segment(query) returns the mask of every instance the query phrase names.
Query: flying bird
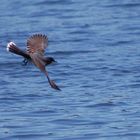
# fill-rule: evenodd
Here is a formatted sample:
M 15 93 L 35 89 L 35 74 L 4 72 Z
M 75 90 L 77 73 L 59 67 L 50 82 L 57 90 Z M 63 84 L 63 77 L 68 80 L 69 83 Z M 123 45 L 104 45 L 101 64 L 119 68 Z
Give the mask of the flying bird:
M 27 39 L 27 44 L 26 51 L 24 51 L 17 47 L 15 43 L 13 42 L 9 42 L 7 45 L 7 51 L 8 51 L 21 56 L 24 58 L 24 61 L 23 61 L 25 65 L 30 61 L 46 75 L 49 83 L 51 87 L 57 90 L 61 90 L 60 89 L 55 83 L 53 80 L 51 80 L 45 67 L 47 65 L 51 64 L 53 62 L 57 62 L 51 57 L 47 57 L 44 55 L 45 51 L 45 50 L 48 46 L 48 39 L 46 35 L 39 34 L 35 34 L 31 36 Z

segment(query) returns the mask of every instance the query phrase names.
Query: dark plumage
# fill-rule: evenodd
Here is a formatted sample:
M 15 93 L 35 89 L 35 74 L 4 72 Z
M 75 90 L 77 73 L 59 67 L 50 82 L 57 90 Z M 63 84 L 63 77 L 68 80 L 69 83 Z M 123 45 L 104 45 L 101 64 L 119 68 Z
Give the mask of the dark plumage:
M 52 88 L 57 89 L 55 90 L 60 90 L 60 88 L 56 85 L 54 81 L 50 79 L 47 71 L 46 70 L 45 66 L 51 64 L 53 62 L 55 62 L 54 58 L 50 57 L 46 57 L 44 56 L 45 50 L 48 46 L 48 39 L 46 35 L 39 34 L 35 34 L 28 38 L 27 43 L 27 50 L 25 51 L 22 50 L 17 47 L 15 43 L 11 42 L 7 44 L 7 50 L 11 52 L 24 57 L 24 64 L 26 64 L 29 62 L 27 61 L 32 61 L 36 67 L 38 67 L 47 77 L 48 81 Z

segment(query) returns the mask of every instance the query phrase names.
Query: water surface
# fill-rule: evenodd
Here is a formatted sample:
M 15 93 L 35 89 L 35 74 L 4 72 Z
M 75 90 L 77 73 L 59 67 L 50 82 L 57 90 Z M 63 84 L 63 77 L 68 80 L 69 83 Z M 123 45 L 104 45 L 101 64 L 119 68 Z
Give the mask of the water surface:
M 0 0 L 0 46 L 1 50 L 0 65 L 0 140 L 35 140 L 91 140 L 95 139 L 104 140 L 119 140 L 117 139 L 126 140 L 131 139 L 139 140 L 140 136 L 140 110 L 139 106 L 140 102 L 139 96 L 140 90 L 140 18 L 140 0 L 119 0 L 115 1 L 107 0 L 53 0 L 30 0 L 26 1 L 10 0 L 8 1 Z M 56 82 L 61 87 L 62 91 L 58 92 L 51 89 L 45 76 L 36 68 L 32 65 L 22 66 L 22 58 L 6 52 L 5 48 L 8 41 L 14 41 L 20 48 L 25 49 L 27 37 L 35 33 L 43 33 L 48 35 L 49 41 L 49 47 L 46 52 L 46 55 L 54 57 L 59 63 L 46 67 L 50 75 Z

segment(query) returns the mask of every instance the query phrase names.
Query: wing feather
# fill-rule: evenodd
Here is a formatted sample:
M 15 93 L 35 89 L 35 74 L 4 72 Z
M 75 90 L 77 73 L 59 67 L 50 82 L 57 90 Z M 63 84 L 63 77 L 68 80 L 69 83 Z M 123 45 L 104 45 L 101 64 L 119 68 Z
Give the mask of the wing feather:
M 46 35 L 40 34 L 34 34 L 36 35 L 32 35 L 32 36 L 28 38 L 27 43 L 27 51 L 29 54 L 32 53 L 39 53 L 43 55 L 45 51 L 45 50 L 48 46 L 48 39 Z
M 60 90 L 60 88 L 56 85 L 54 81 L 50 79 L 48 73 L 45 68 L 46 63 L 45 63 L 44 59 L 45 59 L 44 55 L 45 49 L 46 49 L 48 45 L 48 41 L 47 36 L 40 34 L 36 34 L 30 37 L 29 38 L 27 41 L 27 52 L 31 58 L 33 62 L 47 77 L 48 81 L 52 88 L 57 89 L 55 90 Z
M 30 56 L 34 64 L 43 72 L 45 72 L 45 63 L 43 59 L 45 58 L 40 54 L 38 53 L 33 53 L 31 54 L 30 55 Z

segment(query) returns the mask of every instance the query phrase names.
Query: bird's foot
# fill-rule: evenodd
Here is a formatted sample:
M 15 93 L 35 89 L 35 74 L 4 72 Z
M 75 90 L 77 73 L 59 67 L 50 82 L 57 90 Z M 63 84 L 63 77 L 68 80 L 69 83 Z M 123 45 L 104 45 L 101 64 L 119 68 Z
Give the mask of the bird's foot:
M 25 59 L 22 61 L 22 65 L 25 66 L 28 64 L 28 61 L 29 60 Z

